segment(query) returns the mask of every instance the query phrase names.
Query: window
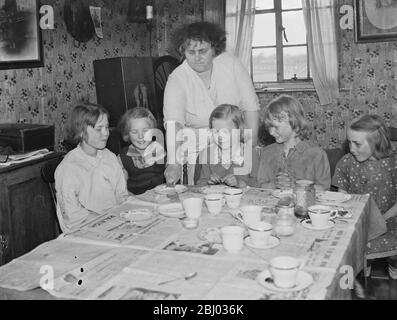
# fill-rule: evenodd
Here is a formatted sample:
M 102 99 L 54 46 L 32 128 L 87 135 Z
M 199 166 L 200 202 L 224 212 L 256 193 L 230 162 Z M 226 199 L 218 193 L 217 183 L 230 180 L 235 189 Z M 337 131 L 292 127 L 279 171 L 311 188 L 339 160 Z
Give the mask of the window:
M 306 33 L 301 0 L 256 0 L 255 21 L 252 49 L 252 72 L 254 83 L 265 83 L 286 84 L 291 83 L 297 85 L 298 83 L 310 80 L 310 74 Z

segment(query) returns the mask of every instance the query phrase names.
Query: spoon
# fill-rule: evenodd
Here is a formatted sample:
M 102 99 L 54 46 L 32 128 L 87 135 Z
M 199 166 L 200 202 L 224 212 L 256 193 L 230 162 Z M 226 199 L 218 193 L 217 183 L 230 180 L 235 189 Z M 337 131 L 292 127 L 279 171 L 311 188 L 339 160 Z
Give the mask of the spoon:
M 157 284 L 160 285 L 161 285 L 175 281 L 184 279 L 185 280 L 189 280 L 197 276 L 198 273 L 197 272 L 193 272 L 188 274 L 183 277 L 181 277 L 170 280 L 164 281 Z

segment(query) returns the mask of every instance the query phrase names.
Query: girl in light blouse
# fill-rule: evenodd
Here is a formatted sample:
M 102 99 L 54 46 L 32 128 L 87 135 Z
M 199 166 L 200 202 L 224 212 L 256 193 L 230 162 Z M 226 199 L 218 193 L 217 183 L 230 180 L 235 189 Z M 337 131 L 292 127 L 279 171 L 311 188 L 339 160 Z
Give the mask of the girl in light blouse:
M 108 150 L 106 146 L 109 135 L 108 113 L 105 109 L 98 105 L 88 103 L 76 106 L 71 113 L 68 135 L 71 142 L 78 142 L 77 147 L 68 153 L 55 171 L 55 184 L 57 200 L 57 214 L 61 229 L 66 233 L 76 230 L 84 223 L 113 207 L 125 201 L 128 196 L 124 174 L 115 154 Z

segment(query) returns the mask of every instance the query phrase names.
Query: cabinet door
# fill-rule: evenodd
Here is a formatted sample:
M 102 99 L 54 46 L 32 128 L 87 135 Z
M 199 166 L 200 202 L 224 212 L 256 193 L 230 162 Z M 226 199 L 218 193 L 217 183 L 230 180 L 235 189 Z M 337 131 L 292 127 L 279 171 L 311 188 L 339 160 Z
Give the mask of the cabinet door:
M 3 240 L 7 242 L 0 253 L 0 263 L 4 264 L 30 251 L 38 245 L 46 241 L 53 239 L 57 236 L 56 219 L 55 209 L 53 205 L 48 185 L 42 180 L 40 170 L 45 161 L 33 165 L 29 165 L 7 173 L 0 175 L 0 216 L 0 230 Z

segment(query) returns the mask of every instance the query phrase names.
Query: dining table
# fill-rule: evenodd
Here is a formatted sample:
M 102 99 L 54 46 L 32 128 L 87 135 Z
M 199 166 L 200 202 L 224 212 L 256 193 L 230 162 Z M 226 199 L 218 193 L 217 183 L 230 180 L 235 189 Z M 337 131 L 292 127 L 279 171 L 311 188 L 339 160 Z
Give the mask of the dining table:
M 66 299 L 89 300 L 205 300 L 303 300 L 350 299 L 355 277 L 364 267 L 367 242 L 387 231 L 384 219 L 370 195 L 348 195 L 340 201 L 332 201 L 334 192 L 327 192 L 331 199 L 316 198 L 316 203 L 327 205 L 336 212 L 341 211 L 349 215 L 333 218 L 328 228 L 314 229 L 307 220 L 294 217 L 293 235 L 283 236 L 273 232 L 274 244 L 262 247 L 249 245 L 246 225 L 237 217 L 243 205 L 254 205 L 262 207 L 261 219 L 274 225 L 280 196 L 275 190 L 245 187 L 239 208 L 229 208 L 226 203 L 219 214 L 210 214 L 204 201 L 197 227 L 187 228 L 184 219 L 182 200 L 189 198 L 204 198 L 209 188 L 182 187 L 176 195 L 153 189 L 139 196 L 131 195 L 126 202 L 107 211 L 69 234 L 62 234 L 56 239 L 46 242 L 24 255 L 0 267 L 0 299 Z M 290 256 L 305 262 L 301 270 L 302 280 L 293 287 L 288 289 L 276 287 L 267 277 L 270 260 L 280 256 Z M 223 246 L 220 228 L 230 225 L 242 226 L 245 230 L 244 246 L 236 253 L 229 253 Z

